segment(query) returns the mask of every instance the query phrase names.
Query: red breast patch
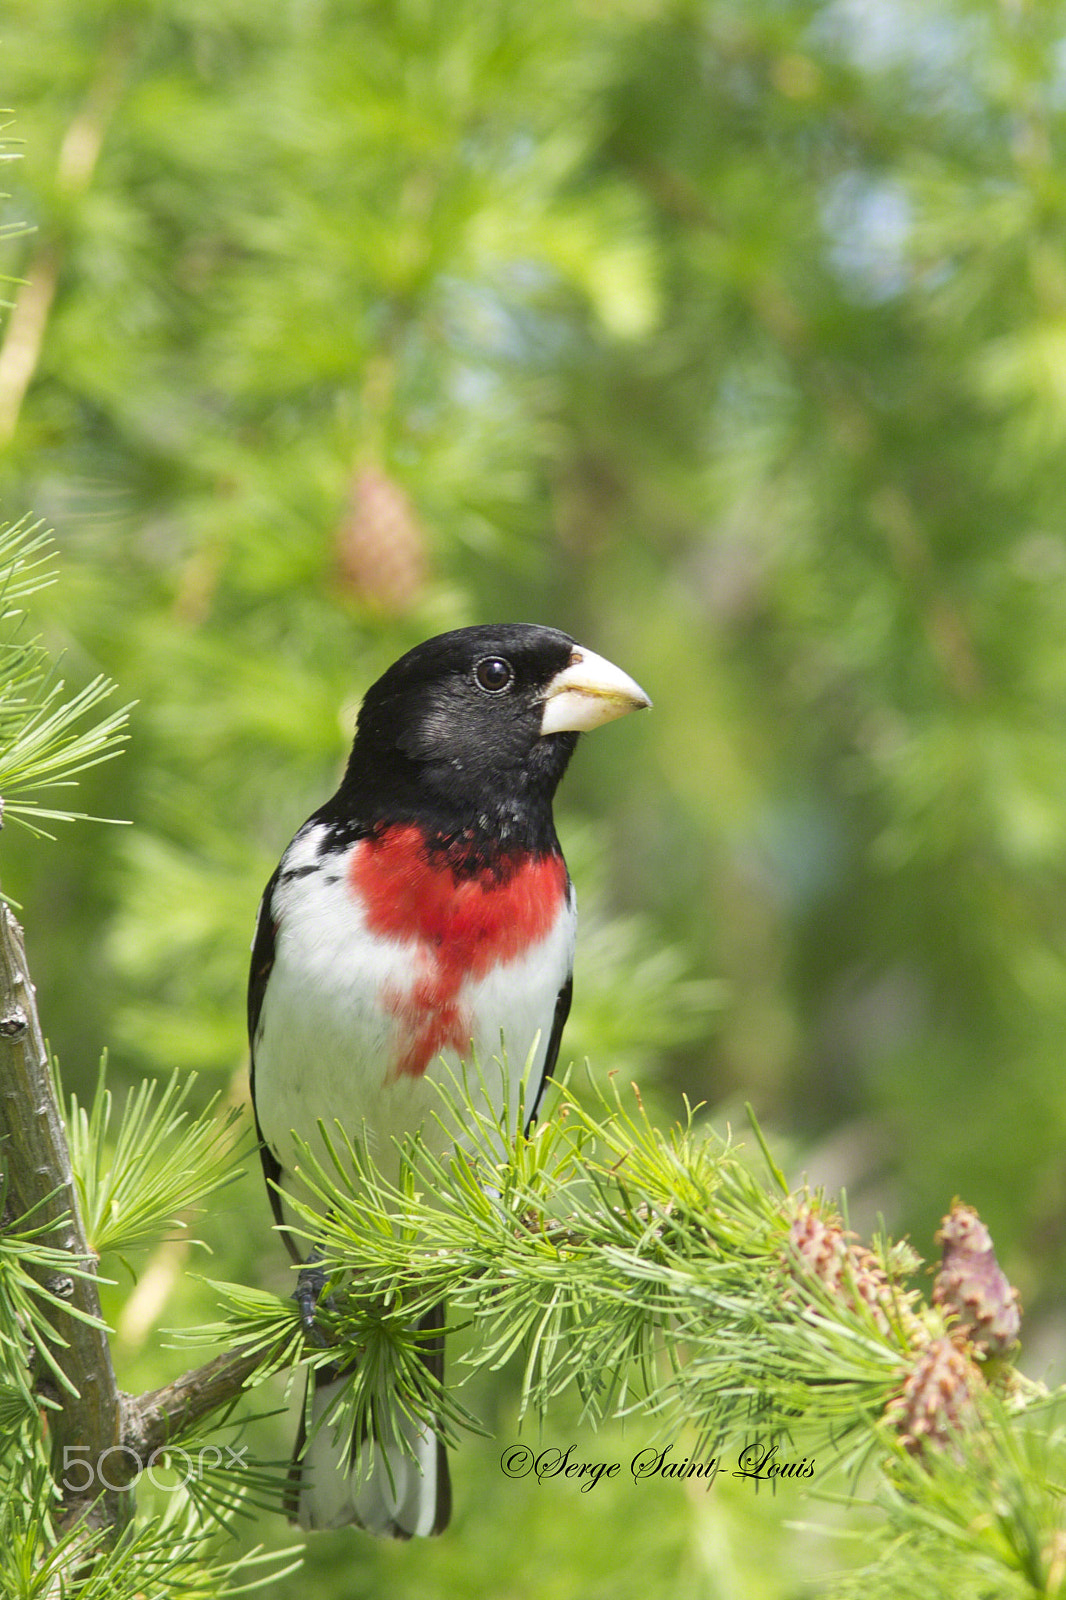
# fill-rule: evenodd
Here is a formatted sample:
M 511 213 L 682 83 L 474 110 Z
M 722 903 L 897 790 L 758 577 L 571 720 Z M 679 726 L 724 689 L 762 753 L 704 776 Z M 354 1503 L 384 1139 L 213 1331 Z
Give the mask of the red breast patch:
M 365 840 L 353 851 L 349 873 L 351 886 L 364 905 L 368 929 L 378 935 L 414 944 L 413 983 L 407 989 L 390 993 L 384 1002 L 403 1023 L 407 1042 L 394 1071 L 419 1075 L 442 1050 L 467 1051 L 472 1032 L 457 1000 L 463 983 L 516 958 L 549 933 L 566 892 L 566 867 L 560 855 L 507 857 L 498 870 L 484 868 L 471 875 L 458 876 L 448 862 L 434 863 L 416 826 L 409 825 L 387 830 L 377 838 Z

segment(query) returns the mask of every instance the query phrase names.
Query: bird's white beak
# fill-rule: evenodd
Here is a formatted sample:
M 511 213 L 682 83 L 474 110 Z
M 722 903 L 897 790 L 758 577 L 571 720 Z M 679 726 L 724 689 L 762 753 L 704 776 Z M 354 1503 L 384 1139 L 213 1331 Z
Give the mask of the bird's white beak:
M 550 681 L 544 693 L 541 736 L 568 731 L 578 732 L 587 731 L 636 709 L 651 706 L 650 699 L 634 680 L 610 662 L 582 646 L 575 646 L 567 666 Z

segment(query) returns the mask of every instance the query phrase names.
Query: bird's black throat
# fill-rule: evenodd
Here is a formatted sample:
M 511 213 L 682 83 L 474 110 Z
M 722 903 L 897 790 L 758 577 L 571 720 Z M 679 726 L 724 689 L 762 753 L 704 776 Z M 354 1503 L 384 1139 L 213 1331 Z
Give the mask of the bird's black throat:
M 576 746 L 577 734 L 565 733 L 539 739 L 523 765 L 483 771 L 449 762 L 416 762 L 393 750 L 370 761 L 357 738 L 343 780 L 337 792 L 314 817 L 328 828 L 326 848 L 340 849 L 360 838 L 381 836 L 387 829 L 415 825 L 422 836 L 428 854 L 460 879 L 490 872 L 503 882 L 521 859 L 560 854 L 552 807 L 553 797 Z

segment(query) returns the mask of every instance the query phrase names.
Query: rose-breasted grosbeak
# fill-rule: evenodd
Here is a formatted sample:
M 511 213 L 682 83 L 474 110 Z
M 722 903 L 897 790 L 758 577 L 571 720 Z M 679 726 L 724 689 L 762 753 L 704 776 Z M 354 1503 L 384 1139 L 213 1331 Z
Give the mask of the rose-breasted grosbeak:
M 264 1169 L 277 1223 L 285 1228 L 284 1189 L 297 1181 L 298 1139 L 313 1145 L 319 1124 L 339 1123 L 367 1146 L 386 1178 L 398 1172 L 397 1146 L 439 1103 L 429 1081 L 453 1074 L 460 1060 L 476 1061 L 496 1115 L 518 1102 L 517 1086 L 528 1065 L 522 1099 L 529 1120 L 557 1058 L 570 1002 L 576 919 L 575 898 L 555 831 L 551 801 L 581 732 L 650 703 L 634 680 L 560 631 L 539 626 L 497 625 L 461 629 L 432 639 L 405 654 L 366 693 L 351 754 L 339 791 L 298 830 L 263 894 L 253 948 L 249 993 L 252 1093 Z M 313 1429 L 299 1468 L 298 1517 L 306 1528 L 353 1524 L 396 1538 L 441 1532 L 451 1511 L 446 1451 L 434 1433 L 405 1422 L 398 1437 L 359 1441 L 343 1453 L 328 1417 L 344 1378 L 322 1373 L 312 1396 Z M 428 1339 L 425 1360 L 438 1377 L 443 1373 L 442 1338 Z M 301 1259 L 292 1234 L 282 1231 L 294 1259 Z M 426 1331 L 443 1328 L 441 1315 L 425 1320 Z M 314 1313 L 304 1274 L 304 1314 Z M 426 1139 L 444 1138 L 427 1119 Z

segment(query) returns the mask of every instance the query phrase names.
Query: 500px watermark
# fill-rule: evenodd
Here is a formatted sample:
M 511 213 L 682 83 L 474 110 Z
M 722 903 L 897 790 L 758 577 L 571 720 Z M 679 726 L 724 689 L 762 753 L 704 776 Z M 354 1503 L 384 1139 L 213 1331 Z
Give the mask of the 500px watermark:
M 202 1479 L 208 1472 L 231 1471 L 243 1466 L 247 1447 L 204 1445 L 193 1453 L 174 1445 L 159 1446 L 146 1458 L 130 1446 L 120 1444 L 109 1447 L 92 1458 L 89 1445 L 72 1445 L 64 1447 L 59 1486 L 66 1494 L 84 1494 L 96 1489 L 118 1491 L 126 1488 L 136 1478 L 144 1474 L 156 1488 L 171 1490 L 175 1487 L 173 1476 L 177 1474 L 179 1487 L 193 1480 Z M 162 1480 L 154 1475 L 158 1467 L 169 1475 Z

